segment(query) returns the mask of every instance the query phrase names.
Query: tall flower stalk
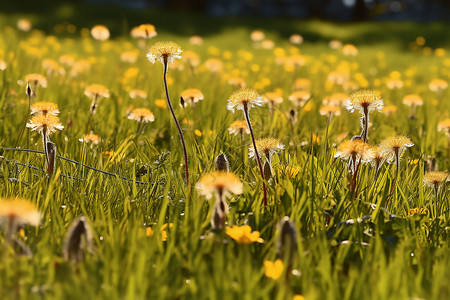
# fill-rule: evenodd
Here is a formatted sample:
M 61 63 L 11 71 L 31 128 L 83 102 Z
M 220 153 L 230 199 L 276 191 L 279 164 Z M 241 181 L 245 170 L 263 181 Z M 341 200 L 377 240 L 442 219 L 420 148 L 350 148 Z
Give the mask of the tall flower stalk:
M 380 146 L 385 154 L 386 156 L 386 160 L 389 164 L 395 162 L 396 167 L 396 171 L 395 176 L 391 190 L 391 194 L 394 191 L 399 174 L 400 168 L 400 160 L 403 153 L 407 147 L 411 147 L 415 144 L 410 140 L 412 139 L 402 135 L 398 135 L 400 136 L 395 136 L 389 137 L 381 141 Z
M 156 42 L 149 50 L 147 57 L 150 62 L 155 63 L 158 59 L 163 65 L 163 79 L 164 85 L 167 104 L 176 125 L 180 138 L 184 155 L 186 176 L 186 179 L 188 186 L 189 184 L 188 157 L 183 134 L 181 127 L 177 119 L 170 99 L 167 81 L 168 64 L 172 62 L 176 59 L 181 59 L 180 55 L 183 51 L 181 49 L 179 45 L 171 41 Z
M 255 139 L 253 130 L 249 116 L 249 112 L 250 108 L 257 106 L 261 106 L 263 102 L 262 96 L 256 91 L 252 89 L 240 89 L 232 94 L 228 100 L 227 109 L 234 113 L 235 109 L 244 111 L 244 116 L 249 128 L 255 153 L 256 158 L 260 171 L 261 176 L 263 180 L 264 202 L 264 206 L 268 205 L 267 204 L 267 188 L 264 181 L 264 173 L 263 168 L 260 157 L 258 151 Z

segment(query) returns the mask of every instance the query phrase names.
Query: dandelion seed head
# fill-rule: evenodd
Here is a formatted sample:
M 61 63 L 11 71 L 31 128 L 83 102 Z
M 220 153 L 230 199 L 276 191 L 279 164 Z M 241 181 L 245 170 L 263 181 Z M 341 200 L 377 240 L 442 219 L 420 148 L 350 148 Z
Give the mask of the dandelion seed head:
M 149 109 L 145 108 L 136 108 L 135 110 L 134 108 L 128 116 L 128 119 L 146 123 L 155 121 L 154 120 L 154 115 Z
M 400 135 L 396 136 L 388 137 L 380 142 L 380 146 L 386 157 L 387 162 L 390 163 L 394 162 L 397 159 L 399 159 L 406 148 L 411 147 L 415 144 L 411 141 L 411 139 L 403 135 Z
M 233 114 L 235 110 L 240 110 L 244 111 L 245 106 L 249 111 L 251 107 L 261 106 L 263 102 L 263 98 L 257 91 L 253 89 L 243 88 L 233 93 L 228 100 L 227 109 L 233 112 Z
M 104 86 L 99 84 L 91 84 L 85 88 L 84 93 L 86 96 L 92 99 L 95 99 L 101 97 L 105 98 L 109 98 L 110 96 L 109 90 Z
M 439 184 L 445 181 L 446 181 L 449 176 L 449 173 L 441 171 L 431 171 L 433 172 L 429 172 L 425 173 L 423 180 L 426 185 L 432 187 L 434 187 Z
M 47 114 L 58 115 L 60 111 L 59 112 L 58 106 L 56 103 L 48 102 L 36 102 L 35 104 L 31 105 L 30 110 L 31 108 L 31 114 L 41 114 L 45 115 Z
M 149 50 L 147 54 L 147 58 L 151 63 L 155 63 L 156 61 L 160 61 L 164 65 L 166 58 L 167 63 L 171 63 L 176 59 L 181 59 L 181 55 L 180 55 L 183 51 L 180 46 L 176 43 L 172 41 L 162 41 L 154 44 Z
M 403 104 L 407 105 L 411 107 L 412 106 L 422 106 L 423 104 L 423 100 L 419 95 L 413 94 L 408 94 L 410 95 L 406 95 L 403 99 Z
M 181 92 L 180 96 L 185 100 L 188 100 L 188 103 L 196 103 L 204 99 L 204 96 L 202 92 L 198 89 L 192 88 L 194 89 L 187 89 Z
M 45 115 L 43 114 L 39 114 L 34 116 L 30 119 L 30 121 L 26 125 L 29 129 L 30 127 L 32 131 L 36 131 L 42 134 L 44 134 L 48 135 L 56 131 L 57 130 L 62 130 L 64 127 L 60 122 L 59 118 L 57 116 L 50 114 Z
M 150 39 L 151 38 L 156 36 L 157 34 L 156 30 L 154 25 L 150 24 L 143 24 L 133 28 L 130 33 L 131 37 L 136 38 Z
M 271 137 L 267 137 L 269 138 L 265 138 L 259 139 L 255 141 L 256 145 L 257 151 L 259 154 L 264 153 L 268 159 L 275 153 L 277 152 L 285 149 L 285 145 L 281 144 L 278 139 Z M 249 146 L 249 158 L 256 158 L 255 154 L 255 150 L 253 146 Z
M 237 120 L 230 124 L 228 130 L 230 134 L 238 135 L 241 131 L 246 133 L 250 135 L 250 131 L 247 122 L 244 120 Z
M 354 92 L 350 95 L 347 101 L 347 110 L 353 113 L 355 110 L 359 111 L 363 115 L 365 115 L 364 111 L 365 109 L 369 113 L 375 110 L 381 112 L 384 105 L 383 100 L 379 94 L 375 91 L 371 90 L 362 90 Z
M 104 41 L 109 39 L 110 35 L 109 29 L 106 26 L 102 25 L 95 25 L 91 30 L 91 34 L 93 38 L 97 40 Z

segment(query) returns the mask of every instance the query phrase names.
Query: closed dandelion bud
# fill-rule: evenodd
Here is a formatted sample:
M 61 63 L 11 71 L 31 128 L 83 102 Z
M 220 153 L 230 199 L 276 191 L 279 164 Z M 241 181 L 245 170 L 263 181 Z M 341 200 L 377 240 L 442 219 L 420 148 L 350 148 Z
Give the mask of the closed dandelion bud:
M 180 106 L 184 108 L 185 106 L 185 102 L 183 98 L 184 97 L 180 97 Z
M 84 258 L 85 251 L 92 252 L 93 243 L 92 232 L 84 216 L 77 218 L 68 230 L 63 250 L 65 261 L 71 261 L 77 263 L 83 260 Z
M 295 223 L 290 220 L 289 217 L 285 216 L 280 223 L 279 226 L 280 233 L 277 246 L 277 253 L 280 258 L 284 259 L 286 255 L 289 255 L 289 265 L 292 265 L 294 257 L 297 251 L 297 232 L 296 228 Z
M 272 178 L 272 172 L 270 164 L 267 160 L 264 164 L 263 170 L 264 172 L 264 179 L 268 181 L 269 180 Z
M 47 148 L 46 146 L 47 156 L 47 175 L 50 177 L 53 173 L 55 168 L 56 158 L 56 152 L 57 148 L 55 144 L 51 142 L 47 142 Z
M 218 171 L 228 172 L 230 171 L 229 162 L 226 155 L 223 153 L 221 153 L 216 157 L 215 162 L 215 170 Z
M 32 97 L 33 95 L 32 89 L 31 88 L 29 82 L 27 82 L 26 90 L 26 94 L 28 97 Z
M 97 104 L 96 101 L 93 101 L 90 107 L 90 112 L 91 114 L 95 114 L 97 108 Z

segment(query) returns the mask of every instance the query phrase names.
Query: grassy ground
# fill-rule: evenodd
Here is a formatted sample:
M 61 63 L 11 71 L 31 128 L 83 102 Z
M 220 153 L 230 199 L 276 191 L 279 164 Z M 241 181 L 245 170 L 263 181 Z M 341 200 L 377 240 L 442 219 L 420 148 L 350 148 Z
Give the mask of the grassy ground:
M 298 294 L 310 299 L 445 299 L 450 297 L 449 204 L 449 183 L 443 183 L 436 200 L 433 190 L 423 184 L 424 172 L 430 170 L 433 158 L 441 171 L 449 171 L 448 137 L 437 129 L 437 124 L 450 116 L 449 88 L 438 94 L 429 90 L 428 85 L 435 77 L 450 81 L 449 25 L 397 23 L 336 24 L 314 21 L 239 19 L 214 19 L 208 17 L 156 11 L 127 12 L 122 9 L 104 9 L 100 7 L 64 5 L 53 7 L 42 6 L 54 13 L 48 18 L 10 6 L 4 8 L 1 16 L 0 57 L 9 66 L 0 74 L 1 146 L 42 150 L 41 136 L 27 129 L 19 141 L 19 131 L 29 118 L 25 87 L 16 83 L 30 73 L 42 73 L 48 78 L 48 88 L 38 88 L 32 101 L 51 101 L 58 104 L 64 129 L 51 135 L 59 155 L 118 175 L 110 176 L 58 159 L 56 174 L 49 181 L 44 172 L 16 164 L 21 162 L 44 170 L 46 161 L 42 154 L 5 150 L 2 154 L 0 196 L 25 198 L 36 204 L 43 216 L 39 227 L 25 226 L 18 236 L 34 253 L 31 257 L 16 256 L 0 235 L 0 294 L 6 299 L 203 299 L 290 299 Z M 193 188 L 191 197 L 184 181 L 183 160 L 176 129 L 167 109 L 156 106 L 155 99 L 164 99 L 161 63 L 152 64 L 145 59 L 146 49 L 156 41 L 170 39 L 199 54 L 201 64 L 192 70 L 186 62 L 182 62 L 183 69 L 169 69 L 169 89 L 186 138 L 192 187 L 205 174 L 214 169 L 214 159 L 221 151 L 227 154 L 232 170 L 244 184 L 243 194 L 229 197 L 228 226 L 247 224 L 261 233 L 264 243 L 239 244 L 225 234 L 211 233 L 210 220 L 214 199 L 208 201 Z M 323 98 L 337 92 L 349 92 L 342 84 L 330 83 L 329 74 L 337 69 L 360 87 L 380 90 L 386 105 L 397 106 L 395 114 L 373 112 L 369 143 L 373 145 L 394 134 L 408 135 L 415 145 L 402 156 L 398 183 L 391 194 L 395 173 L 394 165 L 384 164 L 376 181 L 370 164 L 361 166 L 357 199 L 350 189 L 346 163 L 333 155 L 342 141 L 360 133 L 359 115 L 344 110 L 330 121 L 319 113 Z M 230 135 L 227 129 L 231 122 L 244 117 L 241 111 L 232 113 L 226 109 L 226 101 L 237 88 L 227 83 L 232 75 L 244 78 L 247 86 L 256 88 L 262 93 L 281 88 L 284 100 L 272 115 L 266 105 L 249 111 L 256 137 L 276 137 L 287 147 L 272 160 L 274 176 L 268 185 L 268 207 L 262 207 L 262 182 L 256 162 L 248 159 L 249 135 L 242 145 L 239 136 Z M 264 260 L 276 260 L 279 231 L 276 226 L 284 216 L 289 216 L 296 226 L 298 243 L 291 270 L 283 269 L 283 276 L 275 280 L 265 276 Z M 79 265 L 64 261 L 62 250 L 68 226 L 81 214 L 86 217 L 93 231 L 94 249 Z M 93 146 L 78 141 L 86 133 L 91 100 L 84 95 L 85 86 L 94 83 L 104 84 L 110 91 L 111 97 L 100 101 L 91 129 L 102 138 L 99 145 Z M 298 77 L 311 80 L 311 100 L 298 111 L 298 120 L 292 129 L 286 116 L 292 107 L 288 98 Z M 70 66 L 60 64 L 65 72 L 51 74 L 41 65 L 44 59 L 58 60 L 64 54 L 89 62 L 90 69 L 72 77 Z M 159 35 L 144 45 L 128 36 L 130 27 L 148 22 L 155 24 Z M 138 122 L 126 118 L 130 107 L 147 107 L 155 114 L 155 121 L 146 125 L 138 136 Z M 199 88 L 206 98 L 194 107 L 180 108 L 179 93 L 188 88 Z M 275 41 L 276 49 L 256 49 L 248 36 L 254 28 L 264 29 L 267 38 Z M 103 42 L 93 40 L 85 29 L 98 23 L 109 25 L 114 39 Z M 348 56 L 327 46 L 332 38 L 355 44 L 359 50 L 358 56 Z M 406 94 L 419 94 L 424 101 L 411 120 L 409 107 L 401 103 Z M 275 61 L 299 52 L 306 61 L 304 66 L 293 68 Z M 27 17 L 42 31 L 20 32 L 14 27 L 18 17 Z M 224 70 L 213 75 L 203 63 L 212 56 L 224 62 Z M 129 49 L 139 53 L 136 63 L 121 62 L 120 55 Z M 291 33 L 302 33 L 306 42 L 299 46 L 290 45 L 288 38 Z M 147 99 L 131 99 L 128 92 L 133 89 L 144 89 L 148 94 Z M 387 82 L 399 75 L 404 85 L 399 89 L 388 89 Z M 189 36 L 194 34 L 204 36 L 203 46 L 189 44 Z M 427 214 L 410 214 L 412 208 L 427 208 Z M 68 32 L 64 19 L 76 25 L 75 33 Z M 287 166 L 298 169 L 297 175 L 282 172 Z M 425 46 L 415 40 L 419 35 L 426 37 Z M 140 184 L 122 179 L 119 175 L 149 184 Z

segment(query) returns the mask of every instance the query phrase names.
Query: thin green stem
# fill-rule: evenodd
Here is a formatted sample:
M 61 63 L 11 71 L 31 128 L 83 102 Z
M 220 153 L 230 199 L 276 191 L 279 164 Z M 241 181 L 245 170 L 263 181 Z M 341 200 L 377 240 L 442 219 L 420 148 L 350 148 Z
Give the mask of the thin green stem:
M 267 206 L 267 190 L 264 179 L 264 173 L 263 169 L 257 148 L 251 123 L 249 117 L 247 103 L 244 103 L 244 115 L 246 120 L 249 127 L 250 132 L 255 152 L 256 160 L 257 160 L 260 171 L 261 176 L 263 180 L 264 202 L 264 206 Z
M 185 144 L 184 136 L 179 123 L 174 112 L 171 102 L 169 94 L 167 82 L 167 78 L 168 62 L 167 55 L 164 56 L 164 61 L 163 65 L 164 67 L 163 76 L 163 80 L 165 89 L 165 93 L 168 106 L 175 123 L 180 137 L 184 155 L 185 166 L 186 176 L 187 185 L 189 186 L 190 181 L 189 181 L 188 160 L 187 152 Z

